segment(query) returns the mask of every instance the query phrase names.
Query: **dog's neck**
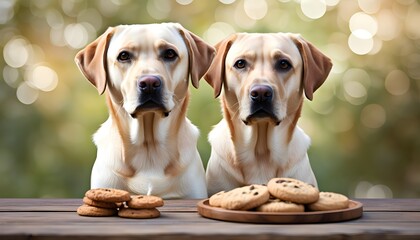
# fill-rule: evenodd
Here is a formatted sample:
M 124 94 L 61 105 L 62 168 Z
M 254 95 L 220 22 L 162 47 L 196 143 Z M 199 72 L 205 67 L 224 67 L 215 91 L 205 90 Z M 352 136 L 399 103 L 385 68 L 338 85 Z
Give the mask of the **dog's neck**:
M 123 108 L 121 104 L 117 104 L 118 101 L 113 100 L 110 94 L 107 94 L 107 102 L 110 116 L 117 129 L 121 139 L 123 148 L 122 158 L 124 162 L 128 163 L 134 156 L 139 148 L 139 147 L 143 147 L 149 151 L 159 151 L 159 148 L 163 146 L 167 147 L 169 145 L 166 142 L 169 135 L 176 135 L 186 118 L 186 110 L 189 99 L 189 94 L 184 98 L 180 100 L 180 104 L 172 110 L 168 116 L 164 116 L 164 114 L 160 112 L 148 112 L 137 114 L 136 118 L 132 118 Z
M 271 146 L 269 139 L 276 138 L 276 143 L 283 143 L 283 145 L 288 145 L 292 139 L 294 131 L 301 113 L 301 111 L 303 100 L 299 101 L 298 104 L 297 109 L 287 115 L 278 125 L 270 120 L 255 121 L 251 124 L 247 125 L 239 118 L 238 109 L 229 109 L 229 106 L 238 106 L 238 104 L 228 104 L 228 101 L 232 101 L 232 99 L 228 99 L 225 95 L 222 95 L 221 100 L 224 118 L 227 122 L 229 128 L 232 141 L 236 153 L 233 160 L 237 163 L 241 161 L 239 153 L 244 151 L 242 149 L 252 149 L 256 159 L 262 159 L 260 161 L 269 160 L 272 149 L 278 146 Z

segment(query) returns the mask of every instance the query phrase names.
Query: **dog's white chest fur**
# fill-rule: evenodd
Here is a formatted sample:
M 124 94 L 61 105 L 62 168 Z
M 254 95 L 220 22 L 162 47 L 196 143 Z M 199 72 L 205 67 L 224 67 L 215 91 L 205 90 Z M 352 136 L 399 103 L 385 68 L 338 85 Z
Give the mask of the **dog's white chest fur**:
M 209 195 L 225 189 L 231 189 L 240 186 L 250 184 L 266 184 L 271 178 L 279 176 L 287 176 L 302 179 L 312 184 L 316 185 L 316 181 L 309 165 L 309 161 L 307 158 L 307 150 L 310 144 L 310 138 L 298 127 L 295 128 L 290 142 L 286 143 L 285 142 L 287 128 L 276 127 L 267 138 L 263 149 L 257 150 L 258 146 L 257 138 L 252 132 L 251 128 L 247 127 L 233 143 L 226 121 L 222 120 L 210 133 L 209 140 L 212 146 L 212 160 L 207 167 L 207 176 Z M 217 157 L 224 161 L 213 161 Z M 217 176 L 212 174 L 217 168 Z
M 194 149 L 182 147 L 185 145 L 194 144 L 198 137 L 198 129 L 188 121 L 183 129 L 185 134 L 185 139 L 177 144 L 165 142 L 168 138 L 163 135 L 161 139 L 155 139 L 153 143 L 149 143 L 141 136 L 145 133 L 136 133 L 137 138 L 131 140 L 133 146 L 128 150 L 123 148 L 122 140 L 117 135 L 111 119 L 108 119 L 94 135 L 94 141 L 98 148 L 97 157 L 92 170 L 91 183 L 91 188 L 107 187 L 111 187 L 128 190 L 134 194 L 150 194 L 162 196 L 164 198 L 180 198 L 188 196 L 194 198 L 205 196 L 206 192 L 203 179 L 199 179 L 192 183 L 186 180 L 204 175 L 201 162 L 193 161 L 198 157 L 198 152 Z M 141 130 L 136 123 L 132 123 L 132 127 L 137 131 Z M 126 156 L 121 155 L 126 151 Z M 165 128 L 160 125 L 160 129 Z

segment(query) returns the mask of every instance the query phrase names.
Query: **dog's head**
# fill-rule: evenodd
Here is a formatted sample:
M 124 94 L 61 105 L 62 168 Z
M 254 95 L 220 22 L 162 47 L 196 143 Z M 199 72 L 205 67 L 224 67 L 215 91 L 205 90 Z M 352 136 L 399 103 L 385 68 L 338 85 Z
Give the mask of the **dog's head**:
M 217 53 L 215 58 L 204 78 L 213 87 L 216 98 L 220 93 L 224 85 L 224 97 L 232 111 L 246 124 L 251 124 L 255 121 L 268 120 L 278 124 L 286 117 L 299 110 L 303 97 L 303 91 L 309 100 L 313 100 L 313 94 L 323 83 L 327 77 L 332 66 L 330 59 L 323 54 L 310 43 L 303 39 L 298 35 L 287 33 L 265 34 L 254 34 L 241 33 L 232 35 L 216 45 Z
M 200 78 L 204 75 L 210 65 L 215 53 L 215 49 L 207 44 L 198 37 L 178 24 L 174 23 L 164 23 L 160 24 L 134 25 L 122 25 L 115 27 L 111 27 L 103 34 L 77 54 L 75 60 L 81 71 L 85 76 L 97 89 L 101 95 L 108 86 L 112 100 L 117 103 L 121 104 L 125 111 L 133 117 L 149 111 L 160 111 L 166 117 L 176 105 L 180 101 L 186 96 L 189 76 L 194 87 L 198 88 Z

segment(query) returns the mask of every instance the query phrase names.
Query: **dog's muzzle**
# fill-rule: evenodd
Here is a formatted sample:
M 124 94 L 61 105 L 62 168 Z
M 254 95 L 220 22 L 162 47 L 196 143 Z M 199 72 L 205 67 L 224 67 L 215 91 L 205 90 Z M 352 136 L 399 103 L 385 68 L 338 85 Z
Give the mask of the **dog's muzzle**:
M 273 95 L 274 93 L 272 87 L 265 85 L 255 85 L 251 87 L 249 93 L 249 97 L 251 102 L 250 107 L 250 113 L 244 122 L 247 126 L 251 121 L 260 119 L 267 118 L 272 119 L 277 126 L 281 122 L 274 113 L 273 106 Z
M 167 111 L 164 105 L 163 100 L 162 94 L 163 90 L 163 82 L 159 76 L 151 75 L 144 75 L 139 78 L 138 83 L 138 90 L 139 94 L 138 105 L 135 110 L 131 115 L 134 119 L 136 117 L 137 113 L 145 110 L 150 111 L 162 111 L 165 117 L 169 115 L 169 111 Z

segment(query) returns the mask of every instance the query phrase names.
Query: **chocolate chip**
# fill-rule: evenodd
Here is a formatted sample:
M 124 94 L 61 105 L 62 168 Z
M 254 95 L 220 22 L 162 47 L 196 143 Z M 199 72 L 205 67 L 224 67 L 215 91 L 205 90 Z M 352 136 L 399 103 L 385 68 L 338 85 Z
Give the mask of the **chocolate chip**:
M 250 190 L 254 190 L 255 188 L 254 184 L 253 186 L 252 184 L 250 187 Z
M 260 193 L 256 192 L 253 194 L 255 196 L 259 194 Z

